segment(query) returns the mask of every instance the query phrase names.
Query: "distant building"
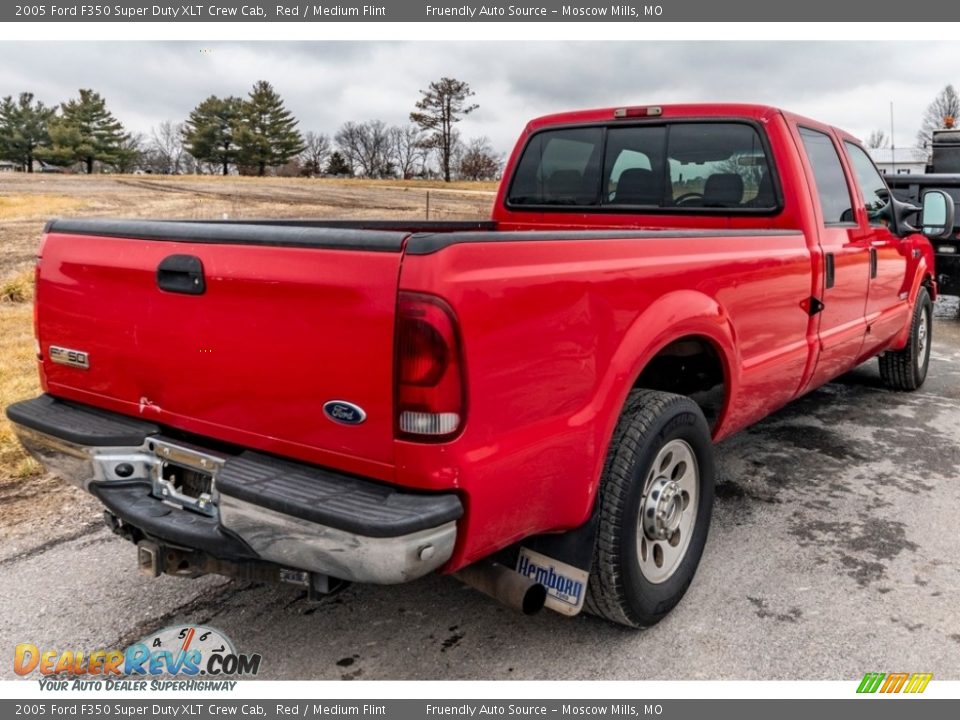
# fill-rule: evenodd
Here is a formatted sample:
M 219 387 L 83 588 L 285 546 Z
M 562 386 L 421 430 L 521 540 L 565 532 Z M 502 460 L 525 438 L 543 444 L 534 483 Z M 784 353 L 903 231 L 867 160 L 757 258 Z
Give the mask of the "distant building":
M 882 174 L 924 174 L 926 169 L 926 155 L 924 151 L 914 148 L 876 148 L 867 150 Z
M 10 161 L 0 160 L 0 172 L 14 172 L 18 169 L 18 165 Z

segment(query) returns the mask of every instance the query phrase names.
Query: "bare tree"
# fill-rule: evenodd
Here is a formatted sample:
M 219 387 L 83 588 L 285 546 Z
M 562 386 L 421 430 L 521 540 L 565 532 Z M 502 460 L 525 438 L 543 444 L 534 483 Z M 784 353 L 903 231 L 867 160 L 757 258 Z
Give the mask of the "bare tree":
M 425 144 L 423 134 L 417 126 L 413 125 L 395 126 L 389 129 L 390 153 L 392 162 L 404 180 L 424 173 L 426 163 L 430 148 Z
M 449 159 L 451 170 L 459 168 L 462 159 L 467 148 L 466 144 L 464 143 L 458 130 L 452 130 L 450 140 Z M 440 171 L 442 176 L 446 178 L 441 165 Z
M 476 181 L 494 179 L 499 175 L 502 165 L 501 157 L 496 154 L 488 138 L 484 136 L 469 141 L 464 147 L 458 163 L 458 175 L 463 179 Z
M 933 131 L 949 127 L 960 115 L 960 97 L 952 85 L 947 85 L 934 99 L 926 109 L 923 115 L 920 129 L 917 135 L 917 146 L 921 148 L 928 148 L 932 140 Z
M 390 133 L 385 123 L 380 120 L 370 120 L 362 122 L 349 121 L 343 124 L 333 138 L 340 152 L 351 167 L 362 176 L 376 178 L 388 176 L 394 174 L 395 170 L 391 161 L 390 144 Z
M 876 149 L 887 148 L 891 145 L 889 139 L 884 131 L 879 129 L 876 129 L 871 132 L 866 142 L 866 147 L 869 149 Z
M 332 149 L 330 139 L 326 134 L 309 131 L 304 134 L 304 150 L 300 153 L 298 160 L 301 174 L 311 176 L 322 175 Z
M 187 167 L 186 157 L 187 153 L 184 144 L 183 138 L 186 127 L 183 123 L 174 123 L 168 120 L 160 123 L 152 129 L 150 142 L 147 150 L 151 171 L 163 174 L 180 174 L 186 171 Z

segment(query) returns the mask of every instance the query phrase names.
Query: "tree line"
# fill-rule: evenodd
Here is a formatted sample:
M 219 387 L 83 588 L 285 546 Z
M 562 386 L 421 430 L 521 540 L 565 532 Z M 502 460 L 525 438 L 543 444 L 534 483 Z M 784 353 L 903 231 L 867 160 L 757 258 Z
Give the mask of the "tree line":
M 332 134 L 299 130 L 299 123 L 274 87 L 267 81 L 256 81 L 246 97 L 212 95 L 198 104 L 182 122 L 162 121 L 147 134 L 129 132 L 107 107 L 106 99 L 92 89 L 80 89 L 77 97 L 49 107 L 28 92 L 0 100 L 0 157 L 31 173 L 38 163 L 42 169 L 73 167 L 86 172 L 145 172 L 161 174 L 222 174 L 303 176 L 424 177 L 477 180 L 497 178 L 503 162 L 486 137 L 463 140 L 456 125 L 480 106 L 470 100 L 475 94 L 466 82 L 444 77 L 422 90 L 406 125 L 389 125 L 378 119 L 345 122 Z

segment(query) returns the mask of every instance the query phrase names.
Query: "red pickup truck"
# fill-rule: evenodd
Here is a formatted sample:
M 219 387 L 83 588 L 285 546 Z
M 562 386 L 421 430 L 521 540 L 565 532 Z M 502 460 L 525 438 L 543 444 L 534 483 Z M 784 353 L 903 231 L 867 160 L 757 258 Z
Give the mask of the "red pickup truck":
M 713 443 L 877 355 L 882 378 L 892 389 L 915 390 L 927 374 L 935 281 L 930 242 L 953 228 L 953 203 L 943 192 L 927 192 L 920 208 L 893 199 L 858 140 L 835 128 L 771 107 L 713 104 L 608 108 L 555 115 L 530 121 L 512 154 L 489 222 L 171 221 L 58 219 L 48 224 L 37 264 L 36 331 L 43 395 L 6 409 L 25 446 L 49 468 L 102 500 L 110 527 L 136 543 L 142 571 L 190 576 L 210 572 L 304 584 L 313 598 L 349 582 L 400 583 L 439 569 L 529 612 L 545 604 L 568 615 L 586 610 L 629 627 L 653 625 L 677 603 L 692 580 L 706 541 L 714 495 Z

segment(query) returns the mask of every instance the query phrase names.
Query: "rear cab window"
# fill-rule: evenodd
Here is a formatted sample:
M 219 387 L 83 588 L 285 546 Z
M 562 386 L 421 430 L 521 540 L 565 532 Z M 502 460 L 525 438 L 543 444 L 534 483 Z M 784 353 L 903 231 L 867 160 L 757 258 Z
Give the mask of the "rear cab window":
M 616 212 L 633 211 L 683 213 L 770 213 L 780 209 L 778 186 L 769 153 L 759 130 L 750 123 L 730 121 L 676 121 L 656 124 L 618 125 L 548 129 L 531 136 L 521 156 L 507 196 L 507 205 L 516 208 L 592 208 Z
M 511 201 L 517 204 L 540 205 L 596 205 L 599 200 L 599 187 L 595 181 L 599 179 L 600 165 L 600 155 L 603 139 L 602 128 L 578 128 L 539 133 L 530 140 L 518 165 L 511 188 Z

